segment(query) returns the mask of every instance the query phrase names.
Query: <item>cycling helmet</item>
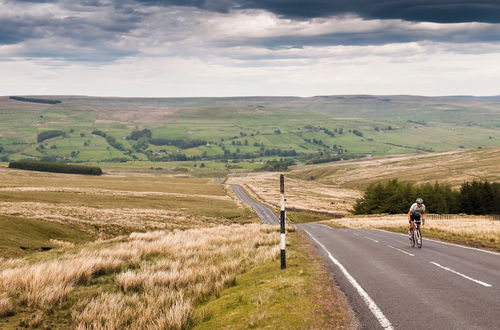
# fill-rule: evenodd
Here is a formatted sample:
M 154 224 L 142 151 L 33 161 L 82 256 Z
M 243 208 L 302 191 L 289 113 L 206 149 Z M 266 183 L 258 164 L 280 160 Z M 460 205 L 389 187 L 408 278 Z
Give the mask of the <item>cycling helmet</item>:
M 423 199 L 421 198 L 417 198 L 416 201 L 416 203 L 423 203 Z

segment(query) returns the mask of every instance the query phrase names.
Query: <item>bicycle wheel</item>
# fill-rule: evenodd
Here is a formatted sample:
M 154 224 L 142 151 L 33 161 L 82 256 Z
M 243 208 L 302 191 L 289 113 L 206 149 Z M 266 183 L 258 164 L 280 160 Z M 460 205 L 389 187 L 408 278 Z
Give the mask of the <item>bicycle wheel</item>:
M 411 247 L 415 247 L 415 229 L 413 229 L 411 235 L 410 244 L 411 242 Z
M 416 229 L 415 235 L 416 239 L 416 243 L 419 249 L 420 248 L 422 247 L 422 238 L 421 234 L 420 229 Z

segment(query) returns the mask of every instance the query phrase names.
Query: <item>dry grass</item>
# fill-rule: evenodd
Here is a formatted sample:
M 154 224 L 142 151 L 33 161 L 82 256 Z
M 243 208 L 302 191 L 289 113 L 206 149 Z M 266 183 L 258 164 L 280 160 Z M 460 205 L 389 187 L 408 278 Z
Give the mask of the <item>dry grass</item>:
M 500 167 L 494 164 L 500 164 L 500 147 L 482 150 L 464 150 L 439 153 L 431 153 L 403 156 L 381 157 L 340 162 L 323 165 L 305 166 L 292 171 L 291 174 L 303 179 L 314 177 L 320 183 L 357 189 L 364 189 L 371 183 L 397 178 L 403 181 L 416 182 L 420 183 L 437 181 L 441 183 L 448 183 L 455 187 L 459 186 L 465 181 L 488 179 L 490 181 L 500 181 Z
M 275 258 L 278 253 L 276 228 L 262 225 L 235 225 L 170 232 L 162 231 L 132 234 L 125 239 L 94 243 L 74 254 L 63 254 L 55 259 L 31 264 L 13 260 L 8 261 L 10 267 L 4 267 L 0 272 L 0 290 L 7 295 L 0 300 L 1 306 L 12 306 L 9 299 L 13 298 L 21 307 L 47 311 L 65 301 L 76 286 L 89 284 L 95 277 L 105 274 L 116 274 L 115 283 L 118 293 L 107 292 L 82 301 L 73 308 L 72 317 L 76 329 L 181 329 L 193 322 L 193 304 L 213 294 L 217 295 L 228 285 L 234 283 L 237 275 L 250 265 Z
M 351 189 L 346 189 L 335 186 L 321 184 L 314 181 L 308 181 L 286 177 L 285 181 L 286 189 L 287 209 L 293 209 L 334 213 L 339 214 L 348 214 L 348 210 L 352 207 L 356 199 L 361 197 L 361 192 Z M 231 184 L 239 184 L 243 186 L 258 199 L 273 207 L 279 207 L 280 194 L 279 185 L 279 173 L 261 173 L 248 174 L 245 176 L 229 177 L 226 183 Z
M 0 317 L 5 317 L 14 314 L 14 308 L 10 300 L 6 295 L 5 293 L 1 294 L 0 295 Z
M 51 243 L 53 245 L 60 247 L 74 247 L 75 245 L 75 244 L 71 242 L 63 241 L 55 239 L 49 239 L 49 243 Z
M 29 202 L 0 202 L 0 212 L 5 215 L 20 216 L 26 218 L 38 219 L 70 225 L 78 225 L 101 238 L 110 238 L 124 231 L 129 231 L 166 229 L 170 230 L 212 226 L 231 223 L 226 219 L 188 215 L 181 212 L 155 209 L 115 208 L 111 209 L 49 203 Z M 98 231 L 95 233 L 97 225 Z
M 198 195 L 214 197 L 218 196 L 222 197 L 226 196 L 222 186 L 210 184 L 210 179 L 187 177 L 177 177 L 166 175 L 136 174 L 123 173 L 107 174 L 99 177 L 65 174 L 19 170 L 0 167 L 0 176 L 2 179 L 0 183 L 0 187 L 10 192 L 12 189 L 34 191 L 59 191 L 83 194 L 96 194 L 107 195 L 116 194 L 113 196 L 130 195 L 141 196 L 162 195 L 169 196 Z
M 500 178 L 500 147 L 490 149 L 473 151 L 464 150 L 441 153 L 432 153 L 369 158 L 352 160 L 319 165 L 301 166 L 285 174 L 287 208 L 308 211 L 316 211 L 347 215 L 357 199 L 362 197 L 362 192 L 369 184 L 396 178 L 402 181 L 422 183 L 429 182 L 437 182 L 449 184 L 456 188 L 466 181 L 486 179 L 497 182 Z M 239 184 L 247 188 L 256 198 L 273 207 L 279 207 L 279 173 L 264 173 L 260 172 L 229 177 L 226 183 Z
M 75 284 L 87 282 L 96 274 L 100 274 L 115 271 L 120 268 L 122 261 L 119 259 L 110 257 L 88 256 L 82 254 L 64 259 L 44 262 L 38 264 L 21 266 L 14 268 L 5 269 L 0 272 L 0 288 L 7 294 L 18 299 L 21 304 L 29 307 L 44 308 L 48 307 L 65 299 Z
M 0 191 L 11 192 L 51 192 L 66 193 L 81 194 L 99 196 L 110 196 L 115 197 L 119 196 L 136 197 L 160 196 L 169 197 L 167 196 L 184 197 L 189 197 L 208 198 L 222 200 L 229 200 L 231 199 L 227 196 L 195 194 L 190 194 L 170 192 L 146 191 L 133 191 L 115 190 L 92 188 L 79 188 L 57 187 L 5 187 L 0 189 Z

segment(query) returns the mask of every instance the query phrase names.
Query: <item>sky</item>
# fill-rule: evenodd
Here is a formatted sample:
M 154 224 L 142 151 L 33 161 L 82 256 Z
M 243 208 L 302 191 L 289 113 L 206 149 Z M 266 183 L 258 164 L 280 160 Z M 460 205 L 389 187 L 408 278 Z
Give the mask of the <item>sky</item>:
M 452 95 L 500 95 L 500 0 L 305 0 L 81 0 L 0 0 L 0 95 L 72 95 L 146 97 L 300 96 L 356 94 L 394 95 L 403 94 L 431 96 Z

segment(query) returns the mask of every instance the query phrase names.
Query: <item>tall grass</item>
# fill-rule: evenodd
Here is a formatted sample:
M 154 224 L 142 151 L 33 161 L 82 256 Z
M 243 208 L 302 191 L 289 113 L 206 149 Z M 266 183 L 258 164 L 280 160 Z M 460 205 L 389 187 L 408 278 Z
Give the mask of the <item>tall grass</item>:
M 14 308 L 10 300 L 6 295 L 7 294 L 4 293 L 0 294 L 0 317 L 4 317 L 12 315 L 14 312 Z
M 7 294 L 0 299 L 0 306 L 10 306 L 10 297 L 21 306 L 39 310 L 48 310 L 67 300 L 76 286 L 89 284 L 95 277 L 105 274 L 115 274 L 114 284 L 116 292 L 107 292 L 85 299 L 73 307 L 72 320 L 76 329 L 180 329 L 194 323 L 193 306 L 213 294 L 217 295 L 227 286 L 235 283 L 236 276 L 251 264 L 275 258 L 278 253 L 276 228 L 262 225 L 234 225 L 170 232 L 160 231 L 145 233 L 132 233 L 124 241 L 113 240 L 91 245 L 74 254 L 65 254 L 55 259 L 32 264 L 10 261 L 11 266 L 0 271 L 0 290 Z
M 41 219 L 52 222 L 71 225 L 76 225 L 89 231 L 94 231 L 96 226 L 99 228 L 98 237 L 103 238 L 110 238 L 125 231 L 170 229 L 168 230 L 213 226 L 224 224 L 229 224 L 230 220 L 204 216 L 195 216 L 176 211 L 157 209 L 127 208 L 100 208 L 72 205 L 64 205 L 52 203 L 28 202 L 0 202 L 0 212 L 6 215 L 21 216 L 26 218 Z

